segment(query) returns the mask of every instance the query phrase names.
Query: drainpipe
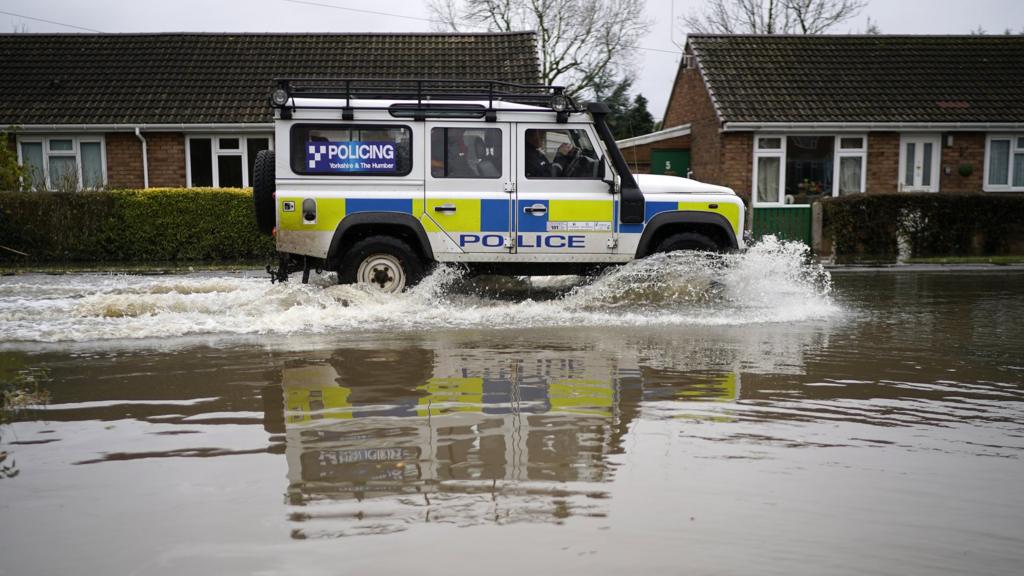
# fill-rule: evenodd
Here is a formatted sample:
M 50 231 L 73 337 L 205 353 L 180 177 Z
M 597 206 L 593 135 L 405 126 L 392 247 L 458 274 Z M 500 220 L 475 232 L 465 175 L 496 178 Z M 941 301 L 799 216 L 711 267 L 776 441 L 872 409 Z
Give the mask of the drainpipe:
M 135 134 L 142 144 L 142 153 L 144 177 L 144 188 L 149 188 L 148 163 L 148 158 L 147 141 L 142 135 L 139 127 L 135 127 Z

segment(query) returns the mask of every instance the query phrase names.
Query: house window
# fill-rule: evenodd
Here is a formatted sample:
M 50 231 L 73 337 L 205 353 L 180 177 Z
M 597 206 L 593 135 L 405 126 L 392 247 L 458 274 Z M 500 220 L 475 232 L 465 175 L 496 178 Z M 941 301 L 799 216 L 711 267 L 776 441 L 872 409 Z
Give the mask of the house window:
M 807 136 L 788 136 L 786 144 L 786 167 L 785 192 L 788 197 L 794 198 L 794 203 L 805 204 L 816 197 L 831 196 L 833 192 L 836 140 L 835 136 L 825 135 L 809 135 Z
M 783 204 L 783 197 L 781 184 L 784 180 L 785 138 L 780 136 L 757 136 L 755 140 L 754 157 L 754 205 L 762 205 Z
M 187 181 L 189 187 L 207 187 L 240 188 L 251 186 L 256 155 L 259 151 L 273 149 L 273 139 L 268 135 L 238 136 L 240 135 L 212 136 L 188 136 L 187 141 Z
M 867 150 L 867 136 L 862 134 L 844 135 L 811 134 L 807 135 L 756 135 L 754 149 L 754 205 L 761 206 L 792 204 L 807 204 L 817 198 L 825 196 L 837 196 L 864 192 Z
M 19 162 L 28 169 L 28 175 L 23 184 L 28 189 L 39 189 L 67 191 L 102 188 L 106 183 L 105 147 L 102 136 L 49 136 L 18 138 Z
M 996 135 L 989 137 L 986 148 L 985 191 L 1024 191 L 1024 135 Z
M 862 193 L 865 189 L 866 136 L 838 136 L 836 147 L 836 171 L 834 176 L 836 195 L 841 196 L 856 193 Z

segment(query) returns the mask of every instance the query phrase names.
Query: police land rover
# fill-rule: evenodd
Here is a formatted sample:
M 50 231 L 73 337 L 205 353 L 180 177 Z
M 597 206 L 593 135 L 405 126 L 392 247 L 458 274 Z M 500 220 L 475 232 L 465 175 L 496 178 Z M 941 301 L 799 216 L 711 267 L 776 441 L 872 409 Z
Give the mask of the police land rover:
M 290 273 L 302 271 L 305 283 L 311 270 L 336 270 L 340 283 L 359 283 L 384 292 L 398 292 L 420 280 L 434 263 L 460 263 L 475 272 L 523 275 L 582 274 L 659 252 L 682 250 L 724 251 L 743 247 L 744 203 L 732 190 L 679 177 L 631 174 L 606 122 L 609 109 L 603 102 L 578 106 L 561 87 L 520 85 L 491 81 L 310 79 L 278 79 L 271 94 L 277 151 L 260 151 L 254 166 L 254 198 L 257 222 L 262 232 L 275 235 L 280 262 L 276 270 L 267 266 L 273 280 L 286 281 Z

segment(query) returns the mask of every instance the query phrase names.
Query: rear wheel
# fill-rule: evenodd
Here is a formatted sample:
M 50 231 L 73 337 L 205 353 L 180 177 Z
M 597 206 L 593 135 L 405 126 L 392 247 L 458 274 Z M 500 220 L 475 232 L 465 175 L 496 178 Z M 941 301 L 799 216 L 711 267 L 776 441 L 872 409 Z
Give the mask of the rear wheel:
M 720 252 L 721 248 L 716 242 L 707 236 L 694 232 L 685 232 L 671 235 L 665 239 L 660 243 L 655 251 L 660 253 L 684 250 L 711 252 Z
M 371 236 L 355 243 L 346 253 L 342 260 L 339 272 L 339 284 L 361 284 L 366 285 L 377 291 L 388 293 L 396 293 L 414 285 L 421 280 L 424 274 L 424 265 L 419 256 L 404 241 L 388 236 Z
M 256 220 L 258 228 L 263 234 L 271 234 L 276 224 L 276 215 L 274 197 L 276 188 L 275 173 L 275 159 L 274 152 L 270 150 L 263 150 L 258 153 L 255 160 L 253 175 L 253 197 Z

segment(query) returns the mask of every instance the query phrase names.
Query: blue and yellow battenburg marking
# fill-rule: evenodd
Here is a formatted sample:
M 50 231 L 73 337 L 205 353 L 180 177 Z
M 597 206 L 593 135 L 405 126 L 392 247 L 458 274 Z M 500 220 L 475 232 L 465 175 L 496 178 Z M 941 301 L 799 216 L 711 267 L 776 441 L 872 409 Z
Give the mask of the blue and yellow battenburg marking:
M 293 376 L 311 382 L 290 384 L 285 387 L 287 422 L 291 424 L 307 423 L 317 420 L 328 420 L 386 416 L 407 417 L 413 416 L 424 417 L 464 412 L 497 415 L 516 413 L 542 414 L 558 413 L 613 417 L 616 398 L 615 385 L 610 381 L 586 379 L 564 379 L 526 384 L 514 384 L 507 378 L 464 377 L 456 378 L 434 377 L 416 388 L 418 394 L 396 399 L 388 409 L 383 410 L 378 406 L 359 407 L 350 402 L 351 390 L 346 386 L 316 384 L 311 381 L 323 371 L 313 367 Z
M 302 196 L 278 198 L 282 206 L 280 213 L 280 229 L 292 231 L 334 231 L 345 216 L 363 212 L 393 212 L 409 214 L 418 218 L 426 232 L 443 232 L 459 234 L 459 243 L 464 247 L 475 244 L 487 247 L 501 247 L 504 243 L 504 235 L 510 232 L 509 200 L 495 199 L 433 198 L 424 201 L 420 199 L 358 198 L 317 198 L 317 220 L 313 223 L 304 222 L 301 212 Z M 622 234 L 641 234 L 647 222 L 660 213 L 671 211 L 700 211 L 720 214 L 729 222 L 735 234 L 740 235 L 740 207 L 735 203 L 646 201 L 644 224 L 619 224 L 615 217 L 619 203 L 602 200 L 516 200 L 519 217 L 518 242 L 520 247 L 583 248 L 587 233 L 608 233 L 615 230 Z M 546 209 L 543 214 L 525 215 L 523 209 L 540 204 Z M 446 213 L 433 210 L 442 205 L 452 205 L 456 210 Z M 292 211 L 283 211 L 284 202 L 294 203 Z

